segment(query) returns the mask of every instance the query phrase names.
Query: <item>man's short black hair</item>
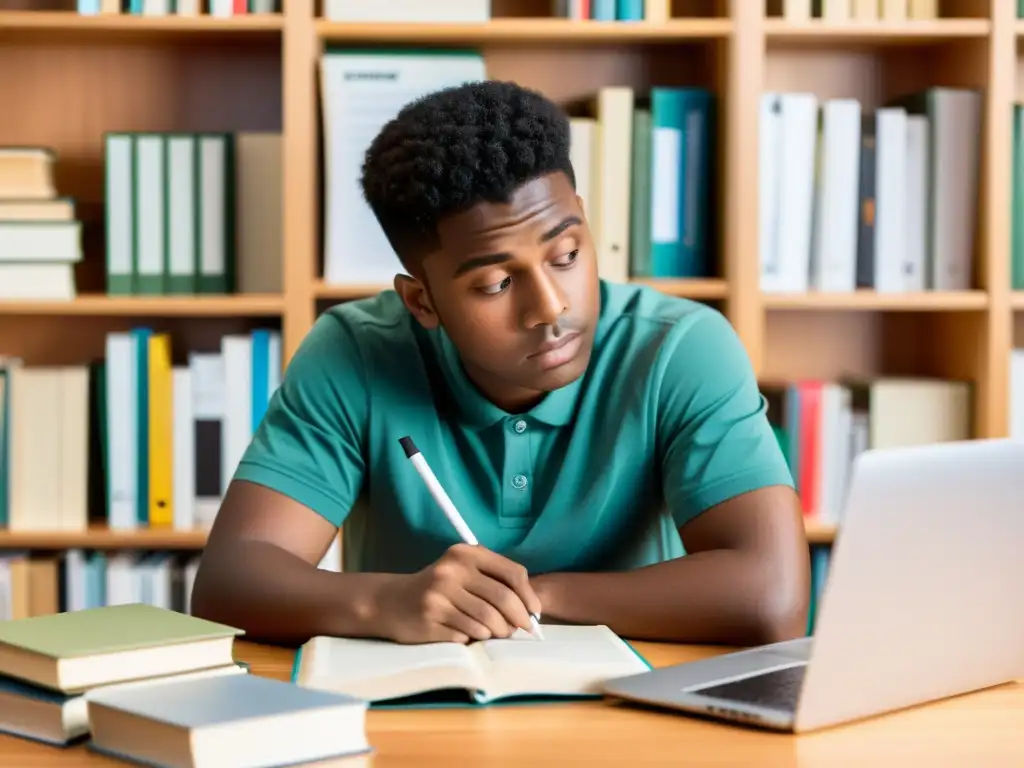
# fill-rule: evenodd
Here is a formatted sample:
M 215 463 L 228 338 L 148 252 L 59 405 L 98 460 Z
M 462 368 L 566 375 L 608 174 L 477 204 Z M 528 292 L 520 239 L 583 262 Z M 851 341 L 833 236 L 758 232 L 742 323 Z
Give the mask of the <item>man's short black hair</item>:
M 506 81 L 482 81 L 443 89 L 409 103 L 381 131 L 368 148 L 362 171 L 362 193 L 399 258 L 408 269 L 410 262 L 435 247 L 438 221 L 482 202 L 506 203 L 517 188 L 535 178 L 562 170 L 575 187 L 575 179 L 570 161 L 570 128 L 567 114 L 540 93 Z

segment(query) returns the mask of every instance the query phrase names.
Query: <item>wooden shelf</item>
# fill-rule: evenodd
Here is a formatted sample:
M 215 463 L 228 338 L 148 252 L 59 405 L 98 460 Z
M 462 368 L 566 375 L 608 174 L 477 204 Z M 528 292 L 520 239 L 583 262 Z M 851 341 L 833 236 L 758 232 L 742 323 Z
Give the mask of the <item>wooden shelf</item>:
M 116 549 L 169 549 L 196 550 L 204 547 L 209 533 L 205 530 L 143 529 L 133 530 L 113 530 L 101 525 L 95 525 L 83 531 L 12 531 L 0 529 L 0 550 L 25 549 L 54 550 L 73 548 Z M 814 544 L 826 544 L 834 541 L 836 534 L 836 525 L 806 520 L 805 526 L 808 542 Z
M 857 291 L 850 293 L 835 293 L 815 292 L 803 294 L 765 294 L 763 298 L 764 306 L 770 310 L 844 310 L 921 312 L 926 311 L 973 311 L 984 310 L 988 304 L 987 294 L 983 291 L 900 293 L 879 293 L 872 291 Z
M 728 282 L 720 279 L 636 279 L 631 282 L 652 287 L 672 296 L 695 299 L 724 299 L 728 294 Z M 332 285 L 319 281 L 314 288 L 314 294 L 317 299 L 343 301 L 361 299 L 375 294 L 390 287 L 382 285 Z
M 28 33 L 82 37 L 97 36 L 104 42 L 129 37 L 147 41 L 155 38 L 193 36 L 269 36 L 275 34 L 279 37 L 283 27 L 283 18 L 280 14 L 242 16 L 233 18 L 223 18 L 208 16 L 187 17 L 179 16 L 153 17 L 125 15 L 100 15 L 88 16 L 69 11 L 0 11 L 0 38 L 23 40 Z
M 200 549 L 205 545 L 208 533 L 204 530 L 144 529 L 132 530 L 112 530 L 104 526 L 92 526 L 86 530 L 70 531 L 20 531 L 0 530 L 0 549 L 28 549 L 55 550 L 73 548 L 114 549 L 178 549 L 191 550 Z
M 698 299 L 725 299 L 728 294 L 728 282 L 720 279 L 641 279 L 631 279 L 632 283 L 651 287 L 669 295 L 683 298 Z
M 776 18 L 766 20 L 764 26 L 766 38 L 769 42 L 819 44 L 856 43 L 869 43 L 886 45 L 934 43 L 960 39 L 983 38 L 989 34 L 991 27 L 990 20 L 971 18 L 943 19 L 932 21 L 880 22 L 844 22 L 810 21 L 802 23 L 789 22 Z
M 1011 293 L 1011 308 L 1014 310 L 1024 310 L 1024 291 L 1015 291 Z
M 284 305 L 282 297 L 273 295 L 240 295 L 222 296 L 150 296 L 129 297 L 98 295 L 82 295 L 70 301 L 0 300 L 0 315 L 106 316 L 132 316 L 239 317 L 278 316 L 282 314 Z
M 377 43 L 382 42 L 450 43 L 532 43 L 547 42 L 573 46 L 592 44 L 664 43 L 728 37 L 732 28 L 731 20 L 714 18 L 677 19 L 663 24 L 583 21 L 553 18 L 499 18 L 485 24 L 369 23 L 343 23 L 321 20 L 315 24 L 320 40 L 327 42 Z

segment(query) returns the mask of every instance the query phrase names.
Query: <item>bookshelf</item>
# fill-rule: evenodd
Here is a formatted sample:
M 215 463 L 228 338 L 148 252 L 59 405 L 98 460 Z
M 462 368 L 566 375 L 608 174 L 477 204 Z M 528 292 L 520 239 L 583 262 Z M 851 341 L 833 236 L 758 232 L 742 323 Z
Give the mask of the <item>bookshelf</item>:
M 551 18 L 548 0 L 493 0 L 493 20 L 483 24 L 350 24 L 322 20 L 315 0 L 287 0 L 282 14 L 233 18 L 80 16 L 60 0 L 41 9 L 0 10 L 0 69 L 21 74 L 0 81 L 0 100 L 17 107 L 0 125 L 0 144 L 49 144 L 58 154 L 57 187 L 81 202 L 89 244 L 77 274 L 79 296 L 71 301 L 0 301 L 0 351 L 36 364 L 83 363 L 102 354 L 105 334 L 143 321 L 173 334 L 175 349 L 210 348 L 224 334 L 279 323 L 285 363 L 325 306 L 373 294 L 383 285 L 331 285 L 322 279 L 321 121 L 318 62 L 327 44 L 474 47 L 484 52 L 490 77 L 514 79 L 568 103 L 606 85 L 698 84 L 712 89 L 720 107 L 716 141 L 716 276 L 644 281 L 669 294 L 712 303 L 730 318 L 762 379 L 898 374 L 950 377 L 971 381 L 973 437 L 1008 435 L 1010 420 L 1010 356 L 1015 342 L 1024 345 L 1024 292 L 1010 290 L 1012 102 L 1024 96 L 1024 24 L 1016 19 L 1014 3 L 997 0 L 940 0 L 940 18 L 931 21 L 793 22 L 767 14 L 765 3 L 752 0 L 674 0 L 669 22 L 593 22 Z M 759 272 L 758 124 L 760 95 L 764 89 L 813 91 L 820 99 L 850 95 L 873 107 L 894 92 L 933 85 L 982 88 L 984 120 L 972 286 L 958 291 L 768 294 L 761 290 Z M 217 296 L 106 296 L 103 281 L 103 131 L 281 131 L 283 138 L 282 292 Z M 129 548 L 202 549 L 203 531 L 111 531 L 94 526 L 83 532 L 0 532 L 0 549 Z M 835 526 L 808 521 L 810 543 L 832 542 Z

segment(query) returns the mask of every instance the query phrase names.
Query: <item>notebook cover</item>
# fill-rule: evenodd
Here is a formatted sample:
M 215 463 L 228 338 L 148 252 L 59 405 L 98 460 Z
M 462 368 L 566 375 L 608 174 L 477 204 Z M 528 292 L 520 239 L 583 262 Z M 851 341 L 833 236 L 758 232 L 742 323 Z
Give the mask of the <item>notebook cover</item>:
M 245 634 L 242 630 L 177 612 L 139 603 L 104 607 L 39 616 L 0 623 L 0 642 L 53 658 L 77 657 L 203 640 Z

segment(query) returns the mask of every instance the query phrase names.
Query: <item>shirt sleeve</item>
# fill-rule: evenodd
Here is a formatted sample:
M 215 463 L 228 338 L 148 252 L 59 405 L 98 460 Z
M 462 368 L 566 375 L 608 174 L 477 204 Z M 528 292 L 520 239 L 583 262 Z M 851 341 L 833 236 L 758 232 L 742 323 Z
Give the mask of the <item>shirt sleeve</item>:
M 658 432 L 665 500 L 677 526 L 684 525 L 705 510 L 738 495 L 766 486 L 794 484 L 787 462 L 767 418 L 767 403 L 760 390 L 748 356 L 732 325 L 718 312 L 709 308 L 681 321 L 667 337 L 658 401 Z
M 308 507 L 336 526 L 341 526 L 360 493 L 365 475 L 364 445 L 368 415 L 368 390 L 358 348 L 349 328 L 331 314 L 324 314 L 317 320 L 288 365 L 280 385 L 272 397 L 265 415 L 237 469 L 234 478 L 266 486 Z

